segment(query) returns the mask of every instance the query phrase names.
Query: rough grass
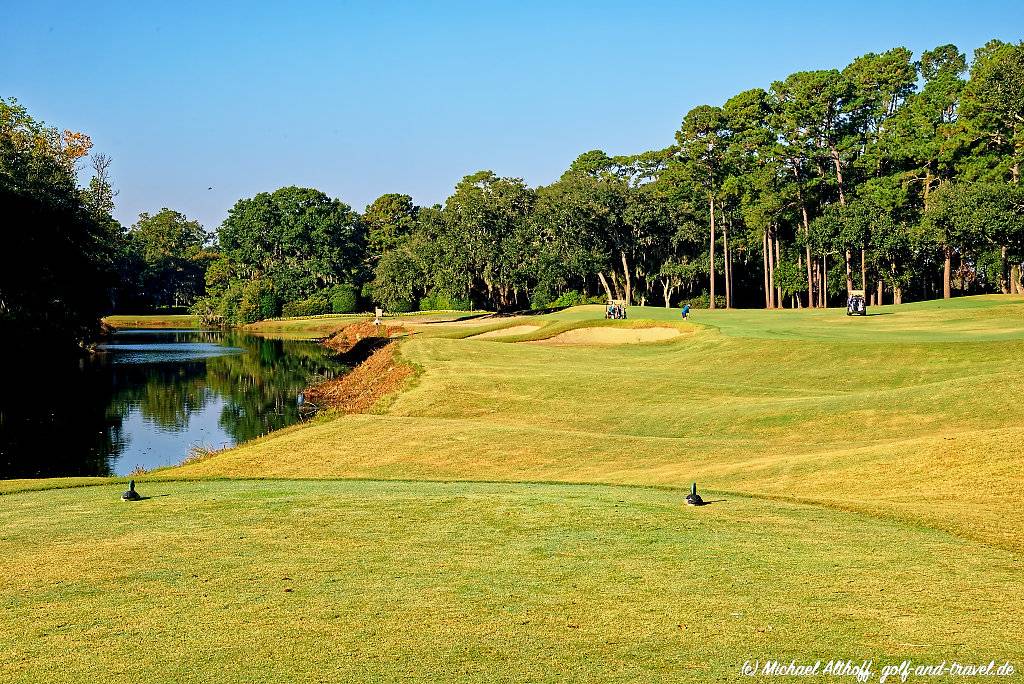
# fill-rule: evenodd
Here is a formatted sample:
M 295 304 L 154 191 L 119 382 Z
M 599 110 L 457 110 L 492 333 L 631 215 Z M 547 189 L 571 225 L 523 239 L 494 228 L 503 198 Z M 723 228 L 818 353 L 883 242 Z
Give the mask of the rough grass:
M 123 679 L 182 681 L 199 671 L 218 681 L 732 681 L 745 659 L 853 658 L 881 661 L 1020 660 L 1024 558 L 1024 297 L 983 297 L 873 309 L 866 319 L 829 311 L 696 311 L 683 323 L 677 310 L 632 307 L 629 321 L 603 321 L 603 307 L 583 307 L 525 318 L 540 329 L 490 340 L 470 336 L 523 324 L 523 319 L 401 324 L 417 332 L 400 346 L 403 358 L 418 368 L 418 382 L 369 414 L 324 416 L 187 465 L 140 478 L 140 491 L 152 497 L 136 505 L 117 501 L 122 485 L 0 495 L 0 605 L 0 679 L 16 681 Z M 660 344 L 586 347 L 515 344 L 589 326 L 630 327 L 672 325 L 687 333 Z M 712 506 L 683 508 L 682 495 L 695 478 Z

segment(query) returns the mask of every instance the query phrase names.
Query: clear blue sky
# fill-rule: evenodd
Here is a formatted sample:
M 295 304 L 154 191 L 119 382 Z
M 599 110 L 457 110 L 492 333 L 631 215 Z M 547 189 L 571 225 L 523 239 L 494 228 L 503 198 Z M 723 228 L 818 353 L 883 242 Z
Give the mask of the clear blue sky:
M 687 109 L 702 103 L 718 104 L 743 89 L 767 85 L 797 70 L 842 67 L 857 55 L 903 45 L 916 52 L 952 41 L 968 54 L 992 37 L 1017 41 L 1024 37 L 1024 2 L 862 1 L 858 2 L 601 2 L 309 2 L 273 3 L 17 2 L 4 0 L 0 34 L 0 96 L 18 98 L 38 119 L 91 134 L 97 150 L 111 154 L 120 221 L 131 224 L 139 212 L 169 205 L 215 229 L 236 199 L 291 184 L 315 186 L 359 209 L 383 192 L 408 192 L 421 204 L 441 203 L 461 176 L 486 168 L 540 185 L 554 180 L 579 153 L 597 148 L 619 155 L 667 146 Z

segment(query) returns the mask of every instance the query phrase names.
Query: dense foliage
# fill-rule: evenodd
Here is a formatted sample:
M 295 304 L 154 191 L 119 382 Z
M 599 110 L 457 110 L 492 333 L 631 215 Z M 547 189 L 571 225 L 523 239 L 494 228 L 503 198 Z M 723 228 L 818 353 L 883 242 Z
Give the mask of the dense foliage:
M 36 121 L 17 102 L 0 99 L 0 210 L 4 223 L 0 247 L 0 344 L 9 347 L 20 344 L 26 347 L 72 347 L 96 331 L 100 314 L 109 308 L 115 280 L 120 228 L 111 218 L 95 184 L 83 191 L 76 183 L 76 164 L 91 149 L 91 141 L 85 134 L 57 130 Z
M 331 288 L 358 279 L 364 265 L 364 231 L 362 219 L 349 206 L 314 189 L 287 186 L 272 193 L 260 193 L 250 199 L 238 200 L 217 232 L 220 257 L 207 274 L 207 297 L 197 304 L 197 310 L 207 318 L 232 323 L 246 323 L 279 315 L 286 306 L 288 315 L 313 315 L 331 312 L 333 299 L 337 299 L 340 308 L 352 307 L 339 292 L 335 296 Z
M 205 291 L 205 273 L 209 263 L 218 256 L 206 247 L 210 237 L 199 223 L 174 210 L 164 208 L 155 214 L 142 213 L 129 232 L 134 254 L 138 259 L 136 294 L 147 304 L 154 307 L 180 307 L 192 305 Z
M 557 306 L 570 291 L 644 303 L 744 306 L 820 306 L 842 302 L 849 289 L 864 288 L 875 303 L 983 292 L 1020 292 L 1024 241 L 1020 168 L 1024 148 L 1024 45 L 993 41 L 976 51 L 972 65 L 954 45 L 939 46 L 915 59 L 905 47 L 859 57 L 843 69 L 800 72 L 772 84 L 740 93 L 720 106 L 699 105 L 684 116 L 673 145 L 661 150 L 613 158 L 598 150 L 582 154 L 556 183 L 535 189 L 485 171 L 465 177 L 442 207 L 391 210 L 385 239 L 371 240 L 374 298 L 392 310 L 435 305 L 439 297 L 462 304 L 499 308 Z M 388 194 L 372 205 L 377 216 L 400 196 Z
M 109 178 L 110 158 L 100 153 L 91 156 L 93 174 L 85 187 L 78 185 L 79 164 L 89 153 L 93 144 L 86 134 L 58 130 L 35 120 L 18 102 L 0 99 L 0 208 L 5 222 L 2 237 L 3 262 L 0 275 L 0 337 L 5 345 L 33 349 L 79 346 L 97 334 L 101 315 L 119 311 L 140 312 L 162 307 L 188 307 L 204 292 L 207 264 L 216 256 L 208 248 L 209 236 L 199 224 L 168 208 L 151 216 L 144 212 L 129 230 L 112 218 L 116 193 Z

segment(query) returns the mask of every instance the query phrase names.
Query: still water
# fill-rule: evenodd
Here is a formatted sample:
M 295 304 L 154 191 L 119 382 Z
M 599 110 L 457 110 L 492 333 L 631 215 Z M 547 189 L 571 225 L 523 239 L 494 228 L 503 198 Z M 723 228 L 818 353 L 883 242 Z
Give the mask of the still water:
M 221 449 L 302 420 L 310 413 L 301 398 L 303 389 L 316 381 L 341 374 L 347 369 L 315 342 L 270 340 L 232 332 L 181 330 L 129 330 L 116 333 L 92 357 L 80 359 L 13 360 L 7 364 L 0 393 L 0 478 L 115 475 L 180 463 L 194 447 Z

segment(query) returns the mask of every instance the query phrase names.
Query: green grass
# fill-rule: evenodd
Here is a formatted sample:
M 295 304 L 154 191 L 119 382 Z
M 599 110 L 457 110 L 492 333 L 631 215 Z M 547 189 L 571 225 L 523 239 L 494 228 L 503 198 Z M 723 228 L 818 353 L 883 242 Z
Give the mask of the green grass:
M 332 314 L 316 316 L 272 319 L 242 326 L 241 329 L 248 333 L 287 339 L 312 339 L 324 337 L 348 325 L 373 320 L 373 314 L 358 313 L 356 314 Z M 482 312 L 453 312 L 415 312 L 397 315 L 391 314 L 383 318 L 386 324 L 392 326 L 418 325 L 442 322 L 449 322 L 479 315 Z
M 197 329 L 201 327 L 201 322 L 198 316 L 186 314 L 158 314 L 156 315 L 140 315 L 136 316 L 124 315 L 115 315 L 104 317 L 103 322 L 115 328 L 127 329 L 158 328 Z
M 139 680 L 174 681 L 203 666 L 217 681 L 730 681 L 747 658 L 840 658 L 897 660 L 1024 660 L 1020 629 L 1024 590 L 1024 297 L 971 298 L 871 309 L 878 316 L 847 318 L 842 311 L 695 311 L 684 324 L 677 310 L 632 307 L 630 322 L 605 322 L 602 307 L 581 307 L 540 316 L 436 324 L 412 319 L 400 354 L 421 370 L 415 384 L 371 414 L 321 417 L 180 468 L 159 471 L 139 482 L 147 500 L 130 506 L 116 500 L 122 485 L 0 495 L 3 623 L 0 674 L 5 680 L 46 681 L 54 670 L 81 681 L 136 667 Z M 687 334 L 658 344 L 605 347 L 518 344 L 589 325 L 675 325 Z M 714 504 L 698 509 L 681 507 L 683 493 L 694 478 Z M 542 326 L 528 335 L 481 340 L 471 335 L 526 323 Z M 49 483 L 0 484 L 1 493 Z
M 954 299 L 947 301 L 932 301 L 893 306 L 869 307 L 869 316 L 845 316 L 845 308 L 802 310 L 786 309 L 769 311 L 761 309 L 709 310 L 691 310 L 689 321 L 714 327 L 727 336 L 779 340 L 823 340 L 869 342 L 916 342 L 1013 340 L 1024 338 L 1024 298 L 1017 296 L 989 295 Z M 627 310 L 631 318 L 664 321 L 681 321 L 680 310 L 660 307 L 631 307 Z M 574 308 L 552 314 L 547 317 L 559 320 L 588 320 L 602 315 L 604 306 Z
M 371 320 L 372 316 L 365 314 L 335 314 L 321 316 L 286 318 L 261 321 L 240 327 L 243 332 L 264 336 L 287 339 L 305 339 L 322 338 L 350 324 Z
M 142 491 L 153 498 L 129 506 L 118 501 L 119 487 L 101 487 L 7 496 L 0 511 L 1 602 L 10 628 L 0 633 L 0 668 L 7 681 L 262 681 L 707 681 L 736 679 L 741 663 L 748 658 L 850 657 L 931 661 L 1019 656 L 1020 574 L 1024 569 L 1018 556 L 930 530 L 807 506 L 778 504 L 731 495 L 710 495 L 717 502 L 700 510 L 683 507 L 678 493 L 641 488 L 553 485 L 394 482 L 237 481 L 148 484 Z

